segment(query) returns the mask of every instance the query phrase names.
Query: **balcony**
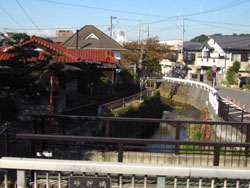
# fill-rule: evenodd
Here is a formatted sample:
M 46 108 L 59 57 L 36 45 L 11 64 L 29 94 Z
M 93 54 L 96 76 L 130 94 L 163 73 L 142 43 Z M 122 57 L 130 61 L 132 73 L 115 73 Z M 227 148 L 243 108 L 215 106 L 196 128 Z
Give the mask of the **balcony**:
M 221 68 L 225 67 L 225 62 L 228 60 L 225 58 L 219 58 L 203 57 L 199 56 L 198 58 L 197 56 L 197 65 L 202 66 L 208 67 L 212 67 L 213 65 L 217 65 L 216 66 Z

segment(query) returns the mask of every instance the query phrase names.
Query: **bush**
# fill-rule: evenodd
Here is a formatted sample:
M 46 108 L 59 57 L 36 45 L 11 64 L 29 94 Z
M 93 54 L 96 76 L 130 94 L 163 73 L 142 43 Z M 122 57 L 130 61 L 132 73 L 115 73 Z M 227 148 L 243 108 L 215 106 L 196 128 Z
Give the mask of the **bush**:
M 243 89 L 247 89 L 250 90 L 250 84 L 245 84 L 247 85 L 243 85 Z
M 207 78 L 210 82 L 211 81 L 213 80 L 212 75 L 211 75 L 213 71 L 212 72 L 212 68 L 210 68 L 207 72 Z
M 233 72 L 238 73 L 238 72 L 240 68 L 240 62 L 239 61 L 235 61 L 233 64 L 232 69 Z
M 236 84 L 235 77 L 235 72 L 233 71 L 227 71 L 226 74 L 226 79 L 228 84 Z

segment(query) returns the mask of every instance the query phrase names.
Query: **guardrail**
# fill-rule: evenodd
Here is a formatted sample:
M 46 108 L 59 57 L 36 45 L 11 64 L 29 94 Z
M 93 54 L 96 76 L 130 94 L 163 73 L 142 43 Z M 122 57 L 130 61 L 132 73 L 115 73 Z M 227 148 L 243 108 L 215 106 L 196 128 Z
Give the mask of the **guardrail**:
M 100 115 L 104 112 L 108 110 L 113 110 L 113 109 L 121 107 L 130 102 L 135 101 L 133 100 L 138 100 L 145 96 L 149 96 L 151 94 L 151 90 L 147 90 L 149 89 L 145 90 L 136 94 L 134 94 L 134 95 L 123 98 L 107 103 L 103 104 L 98 107 L 98 115 Z
M 175 188 L 179 185 L 184 185 L 188 188 L 195 185 L 200 187 L 207 186 L 214 188 L 216 186 L 222 186 L 226 188 L 230 182 L 230 187 L 249 187 L 250 172 L 250 168 L 219 167 L 203 167 L 193 166 L 171 165 L 161 165 L 141 164 L 121 163 L 99 162 L 60 160 L 44 159 L 20 158 L 13 158 L 5 157 L 0 159 L 0 168 L 7 170 L 17 170 L 17 188 L 22 188 L 27 187 L 27 185 L 37 188 L 39 186 L 44 186 L 49 187 L 55 185 L 60 188 L 64 186 L 69 187 L 68 177 L 73 177 L 98 177 L 106 177 L 110 179 L 112 187 L 116 184 L 121 188 L 124 186 L 135 187 L 141 186 L 148 187 L 150 183 L 157 185 L 157 188 L 164 188 L 168 185 L 174 185 Z M 4 184 L 5 188 L 8 188 L 8 173 L 5 173 L 4 178 Z
M 206 84 L 199 82 L 190 80 L 186 80 L 178 78 L 167 77 L 163 77 L 163 80 L 169 82 L 171 82 L 179 84 L 188 85 L 196 87 L 201 88 L 208 91 L 209 93 L 209 101 L 211 105 L 215 111 L 216 114 L 218 114 L 219 106 L 219 98 L 217 94 L 217 90 L 210 86 Z

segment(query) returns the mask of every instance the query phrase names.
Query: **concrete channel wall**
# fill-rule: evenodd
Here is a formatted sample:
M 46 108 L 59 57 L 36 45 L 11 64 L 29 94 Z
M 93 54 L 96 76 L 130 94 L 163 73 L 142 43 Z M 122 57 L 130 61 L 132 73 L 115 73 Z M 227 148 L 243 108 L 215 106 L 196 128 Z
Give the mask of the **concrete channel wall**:
M 170 96 L 171 91 L 176 88 L 176 92 L 173 96 L 172 100 L 183 103 L 188 104 L 193 106 L 201 111 L 205 111 L 208 112 L 210 118 L 215 121 L 224 121 L 223 119 L 218 116 L 211 106 L 209 102 L 209 93 L 208 91 L 198 87 L 194 87 L 185 85 L 179 85 L 174 83 L 166 82 L 162 82 L 159 88 L 161 96 L 163 100 L 168 100 Z

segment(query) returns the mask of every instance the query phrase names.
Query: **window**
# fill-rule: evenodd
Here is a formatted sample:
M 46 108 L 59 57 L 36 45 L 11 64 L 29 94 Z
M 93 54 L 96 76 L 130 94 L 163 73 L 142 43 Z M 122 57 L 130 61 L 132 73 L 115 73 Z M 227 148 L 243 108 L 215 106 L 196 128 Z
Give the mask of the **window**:
M 233 53 L 232 55 L 232 59 L 230 60 L 235 61 L 241 61 L 241 54 L 239 54 Z
M 248 58 L 246 53 L 242 53 L 241 56 L 241 61 L 246 62 L 248 61 Z

